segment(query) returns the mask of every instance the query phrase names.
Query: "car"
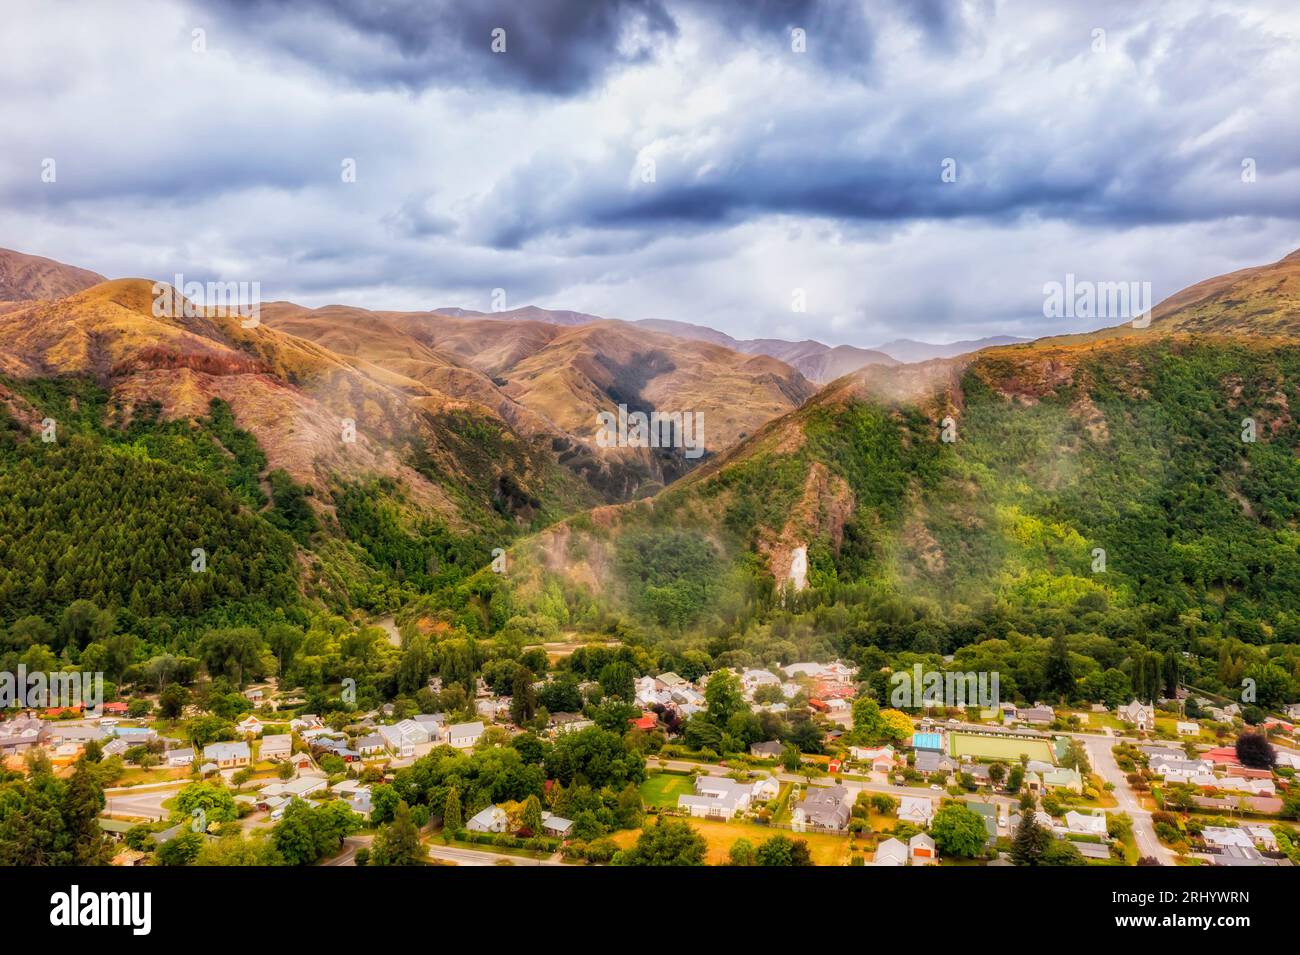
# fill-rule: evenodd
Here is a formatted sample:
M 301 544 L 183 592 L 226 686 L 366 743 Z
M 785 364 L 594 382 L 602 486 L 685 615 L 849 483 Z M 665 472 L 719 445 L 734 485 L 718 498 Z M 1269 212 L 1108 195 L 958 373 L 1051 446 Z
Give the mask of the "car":
M 936 791 L 943 791 L 943 787 L 938 784 L 931 784 L 929 789 Z

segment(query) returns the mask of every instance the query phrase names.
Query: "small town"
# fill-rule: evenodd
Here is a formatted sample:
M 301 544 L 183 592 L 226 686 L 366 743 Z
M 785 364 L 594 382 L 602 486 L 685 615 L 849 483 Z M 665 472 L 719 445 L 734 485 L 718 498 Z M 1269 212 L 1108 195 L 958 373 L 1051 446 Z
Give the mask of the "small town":
M 341 708 L 324 715 L 306 712 L 306 701 L 269 683 L 208 689 L 206 708 L 178 702 L 187 695 L 178 686 L 102 704 L 95 715 L 76 707 L 31 711 L 0 723 L 0 751 L 7 770 L 68 776 L 87 765 L 104 786 L 104 806 L 97 818 L 114 865 L 256 864 L 627 865 L 1090 865 L 1289 866 L 1300 860 L 1299 705 L 1246 727 L 1240 707 L 1179 687 L 1177 699 L 1075 708 L 1037 704 L 900 711 L 864 695 L 855 668 L 840 661 L 718 670 L 689 679 L 672 671 L 635 677 L 626 665 L 607 666 L 604 681 L 581 681 L 561 663 L 545 680 L 513 683 L 503 694 L 479 676 L 474 700 L 432 679 L 419 700 L 454 705 L 457 712 L 408 712 L 409 700 L 365 712 Z

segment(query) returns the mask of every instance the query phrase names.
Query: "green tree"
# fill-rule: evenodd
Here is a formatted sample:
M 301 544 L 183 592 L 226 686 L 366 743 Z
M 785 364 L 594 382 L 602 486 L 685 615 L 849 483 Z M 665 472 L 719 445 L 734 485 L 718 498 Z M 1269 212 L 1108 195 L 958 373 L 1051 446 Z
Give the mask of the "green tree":
M 974 858 L 982 854 L 987 840 L 987 832 L 983 817 L 960 802 L 948 802 L 942 806 L 935 815 L 930 828 L 930 833 L 939 852 L 944 855 L 966 858 Z
M 1047 846 L 1052 840 L 1052 836 L 1037 821 L 1032 811 L 1024 811 L 1014 837 L 1011 850 L 1012 861 L 1019 866 L 1033 866 L 1042 864 L 1042 859 Z
M 703 866 L 707 845 L 706 840 L 686 822 L 668 820 L 660 816 L 655 825 L 642 831 L 633 847 L 615 857 L 620 864 L 631 866 Z
M 783 835 L 775 835 L 764 841 L 758 848 L 756 854 L 756 861 L 759 866 L 771 867 L 811 866 L 813 864 L 806 840 L 795 840 Z
M 447 791 L 443 814 L 443 830 L 448 833 L 455 833 L 463 827 L 463 818 L 459 791 L 454 786 Z
M 725 728 L 734 714 L 748 710 L 748 706 L 744 699 L 739 679 L 731 670 L 723 669 L 712 672 L 704 692 L 709 719 L 717 726 Z
M 369 863 L 378 866 L 408 866 L 421 864 L 426 854 L 420 843 L 418 829 L 412 819 L 411 810 L 405 801 L 399 801 L 392 822 L 381 827 L 374 840 Z

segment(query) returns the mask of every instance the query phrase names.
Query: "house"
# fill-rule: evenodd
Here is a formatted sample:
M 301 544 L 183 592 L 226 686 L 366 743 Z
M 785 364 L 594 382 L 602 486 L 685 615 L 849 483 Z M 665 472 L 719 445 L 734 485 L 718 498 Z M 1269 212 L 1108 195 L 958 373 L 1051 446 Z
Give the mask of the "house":
M 1149 761 L 1159 758 L 1182 759 L 1186 758 L 1182 748 L 1166 744 L 1153 744 L 1139 745 L 1138 750 L 1146 755 Z
M 985 786 L 992 784 L 992 780 L 989 766 L 984 764 L 962 764 L 959 770 L 961 774 L 970 776 L 978 785 Z
M 193 748 L 189 746 L 166 751 L 164 755 L 164 760 L 167 767 L 174 768 L 191 765 L 194 759 L 195 755 Z
M 805 793 L 804 799 L 794 808 L 792 815 L 792 830 L 804 832 L 810 827 L 842 830 L 847 827 L 850 816 L 849 802 L 850 794 L 846 788 L 840 785 L 829 787 L 809 787 Z
M 548 723 L 554 734 L 558 735 L 571 732 L 577 732 L 591 727 L 595 725 L 593 721 L 579 714 L 566 712 L 558 712 L 550 715 Z
M 1043 774 L 1042 778 L 1043 786 L 1048 789 L 1063 788 L 1075 793 L 1081 793 L 1083 788 L 1081 775 L 1077 770 L 1069 768 L 1056 768 Z
M 542 812 L 542 828 L 544 833 L 553 837 L 564 839 L 568 837 L 573 825 L 573 821 L 553 814 L 549 812 Z
M 292 751 L 292 738 L 290 734 L 272 734 L 263 737 L 260 748 L 259 755 L 262 760 L 278 761 L 289 758 Z
M 655 679 L 661 689 L 669 690 L 689 686 L 689 682 L 671 670 L 658 675 Z
M 1235 747 L 1228 746 L 1226 747 L 1220 747 L 1209 750 L 1201 754 L 1201 758 L 1211 761 L 1216 767 L 1221 766 L 1227 767 L 1228 766 L 1241 765 L 1236 753 Z
M 1166 777 L 1172 773 L 1188 776 L 1212 773 L 1214 764 L 1208 760 L 1191 760 L 1183 758 L 1169 758 L 1162 756 L 1149 758 L 1148 765 L 1152 772 L 1162 777 Z
M 261 721 L 255 716 L 250 715 L 236 724 L 236 731 L 241 735 L 246 737 L 253 736 L 260 736 L 264 730 Z
M 900 800 L 898 811 L 898 817 L 900 821 L 908 822 L 923 828 L 928 827 L 934 815 L 934 808 L 933 801 L 927 797 L 919 796 L 903 796 Z
M 320 717 L 314 714 L 305 714 L 290 721 L 290 726 L 292 730 L 301 733 L 305 731 L 320 727 L 323 725 Z
M 1214 858 L 1214 866 L 1273 866 L 1278 864 L 1274 861 L 1266 858 L 1253 846 L 1229 845 L 1222 849 Z
M 128 714 L 129 710 L 128 704 L 124 702 L 110 702 L 102 705 L 101 712 L 107 716 L 124 716 Z
M 38 719 L 20 717 L 16 719 L 0 723 L 0 757 L 20 753 L 39 745 L 46 736 L 46 724 Z
M 308 771 L 314 769 L 314 762 L 309 752 L 299 752 L 292 754 L 287 761 L 298 771 Z
M 1079 841 L 1074 841 L 1070 844 L 1086 859 L 1106 860 L 1111 858 L 1111 852 L 1109 844 L 1098 843 Z
M 1277 837 L 1269 826 L 1257 824 L 1252 825 L 1244 825 L 1242 828 L 1247 834 L 1255 845 L 1265 851 L 1278 851 Z
M 935 842 L 927 833 L 916 833 L 909 841 L 908 846 L 911 865 L 931 865 L 937 863 L 937 854 Z
M 510 824 L 506 812 L 494 805 L 486 808 L 471 818 L 466 824 L 466 829 L 473 832 L 489 832 L 498 833 L 505 832 Z
M 480 721 L 457 724 L 448 727 L 447 741 L 450 746 L 461 749 L 468 749 L 477 744 L 485 730 L 484 724 Z
M 387 750 L 398 758 L 410 758 L 416 756 L 418 747 L 426 747 L 430 742 L 429 731 L 425 726 L 411 719 L 405 719 L 395 724 L 378 726 L 378 733 L 384 739 Z
M 262 702 L 264 698 L 264 692 L 262 688 L 256 687 L 250 687 L 244 691 L 244 697 L 255 705 Z
M 1235 828 L 1207 826 L 1202 830 L 1201 835 L 1207 846 L 1211 848 L 1221 849 L 1227 846 L 1238 846 L 1252 849 L 1254 845 L 1250 835 L 1243 829 Z
M 873 863 L 874 866 L 902 866 L 906 864 L 909 854 L 909 847 L 899 840 L 891 837 L 877 846 Z
M 1138 731 L 1143 732 L 1151 731 L 1155 725 L 1155 711 L 1153 706 L 1134 700 L 1115 709 L 1117 718 L 1126 723 L 1132 724 Z
M 956 770 L 958 765 L 956 761 L 950 757 L 940 753 L 924 751 L 917 751 L 915 761 L 915 767 L 916 771 L 926 775 L 930 775 L 935 773 L 950 774 Z
M 757 758 L 764 759 L 780 759 L 784 748 L 782 742 L 775 740 L 752 744 L 750 748 L 751 755 Z
M 248 742 L 220 742 L 209 744 L 204 747 L 204 760 L 214 764 L 220 769 L 248 766 L 251 761 L 251 752 Z
M 723 777 L 701 775 L 696 777 L 694 784 L 694 794 L 682 794 L 678 800 L 679 808 L 686 809 L 692 816 L 703 818 L 729 819 L 738 813 L 747 811 L 754 800 L 763 801 L 774 798 L 779 790 L 776 780 L 771 777 L 764 777 L 756 781 L 738 781 Z
M 378 733 L 371 733 L 357 738 L 354 745 L 357 752 L 363 756 L 372 756 L 381 754 L 387 749 L 387 743 L 384 736 Z
M 327 777 L 312 775 L 304 775 L 288 781 L 272 783 L 262 788 L 259 792 L 259 804 L 265 803 L 268 799 L 282 797 L 304 799 L 311 794 L 325 789 L 328 784 Z
M 341 797 L 347 802 L 351 810 L 364 818 L 368 820 L 373 809 L 372 798 L 372 793 L 369 787 L 363 786 L 350 793 L 345 794 Z
M 1176 721 L 1175 727 L 1178 735 L 1193 736 L 1199 735 L 1200 729 L 1198 724 L 1194 722 Z
M 1096 815 L 1086 814 L 1075 811 L 1070 811 L 1065 814 L 1064 818 L 1067 830 L 1072 833 L 1103 837 L 1107 837 L 1108 832 L 1106 818 L 1102 815 Z
M 1300 719 L 1300 703 L 1290 703 L 1285 706 L 1285 714 L 1292 719 Z
M 655 729 L 658 724 L 658 716 L 654 713 L 643 713 L 642 717 L 630 719 L 628 721 L 632 728 L 647 731 Z
M 1055 718 L 1055 713 L 1051 707 L 1043 705 L 1020 709 L 1018 715 L 1020 720 L 1035 725 L 1046 725 L 1052 723 Z

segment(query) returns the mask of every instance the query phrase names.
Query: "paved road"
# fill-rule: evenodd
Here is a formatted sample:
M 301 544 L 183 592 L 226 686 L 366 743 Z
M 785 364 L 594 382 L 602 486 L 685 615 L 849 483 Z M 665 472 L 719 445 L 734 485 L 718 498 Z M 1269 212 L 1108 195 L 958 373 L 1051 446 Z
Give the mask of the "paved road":
M 1150 812 L 1142 808 L 1127 782 L 1126 777 L 1118 765 L 1111 751 L 1113 740 L 1109 738 L 1088 737 L 1084 739 L 1092 768 L 1114 786 L 1113 792 L 1118 804 L 1116 811 L 1125 813 L 1132 819 L 1134 835 L 1140 855 L 1154 857 L 1163 865 L 1175 865 L 1176 854 L 1161 844 L 1156 835 Z
M 458 865 L 469 866 L 491 866 L 503 863 L 520 866 L 558 866 L 564 864 L 553 856 L 546 859 L 539 859 L 438 844 L 428 846 L 428 854 L 436 859 L 454 862 Z
M 360 836 L 350 836 L 345 838 L 342 849 L 339 854 L 323 862 L 322 866 L 356 866 L 355 858 L 358 849 L 369 846 L 373 841 L 374 835 L 362 835 Z
M 169 787 L 152 789 L 148 791 L 130 792 L 123 790 L 106 794 L 106 804 L 104 812 L 109 815 L 143 818 L 151 821 L 164 819 L 169 813 L 161 804 L 172 797 L 187 783 L 183 782 Z

